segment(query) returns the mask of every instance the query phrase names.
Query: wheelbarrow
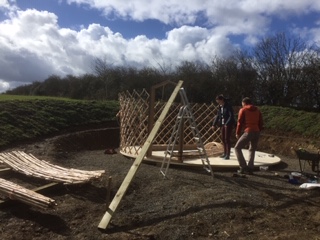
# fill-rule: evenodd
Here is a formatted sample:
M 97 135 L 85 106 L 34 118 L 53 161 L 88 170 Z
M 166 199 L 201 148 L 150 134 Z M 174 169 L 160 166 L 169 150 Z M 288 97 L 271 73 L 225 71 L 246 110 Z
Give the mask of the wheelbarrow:
M 320 156 L 320 152 L 318 151 L 317 153 L 308 151 L 304 149 L 300 148 L 296 150 L 295 151 L 299 161 L 300 171 L 302 173 L 304 172 L 306 168 L 306 164 L 310 166 L 311 166 L 312 171 L 317 173 L 317 176 L 319 176 L 319 168 Z

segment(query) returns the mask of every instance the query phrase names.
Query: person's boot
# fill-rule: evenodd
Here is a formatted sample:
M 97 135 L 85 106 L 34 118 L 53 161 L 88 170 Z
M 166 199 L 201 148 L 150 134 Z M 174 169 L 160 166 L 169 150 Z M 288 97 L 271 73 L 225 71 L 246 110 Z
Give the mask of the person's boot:
M 247 167 L 245 168 L 240 167 L 240 169 L 236 172 L 239 174 L 244 174 L 253 175 L 253 169 Z

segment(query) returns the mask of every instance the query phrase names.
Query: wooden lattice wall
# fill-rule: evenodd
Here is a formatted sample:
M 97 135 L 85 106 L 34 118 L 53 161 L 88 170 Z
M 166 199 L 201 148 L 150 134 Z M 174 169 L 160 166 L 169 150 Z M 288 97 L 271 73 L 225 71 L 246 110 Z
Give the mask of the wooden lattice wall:
M 140 92 L 134 91 L 131 93 L 127 91 L 119 94 L 120 108 L 120 112 L 119 116 L 120 120 L 120 150 L 124 153 L 132 155 L 138 155 L 139 150 L 141 149 L 148 136 L 149 107 L 150 95 L 145 89 Z M 210 142 L 221 142 L 220 136 L 218 130 L 214 131 L 211 128 L 213 119 L 216 115 L 217 105 L 211 104 L 191 104 L 193 114 L 202 138 L 203 143 L 206 144 Z M 152 148 L 159 147 L 159 146 L 165 148 L 169 141 L 181 104 L 179 103 L 173 103 L 167 116 L 164 120 L 152 144 Z M 184 128 L 184 134 L 183 145 L 192 145 L 194 140 L 187 121 Z M 158 101 L 159 102 L 155 102 L 154 111 L 154 122 L 158 119 L 166 103 Z

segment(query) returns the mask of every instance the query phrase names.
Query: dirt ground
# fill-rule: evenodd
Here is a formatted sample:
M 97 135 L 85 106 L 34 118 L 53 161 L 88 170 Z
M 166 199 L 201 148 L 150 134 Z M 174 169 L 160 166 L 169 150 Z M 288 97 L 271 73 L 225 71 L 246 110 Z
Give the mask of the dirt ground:
M 0 205 L 0 239 L 86 239 L 202 239 L 320 239 L 320 189 L 299 189 L 299 185 L 289 183 L 287 176 L 293 171 L 299 171 L 298 158 L 283 150 L 297 143 L 297 138 L 293 139 L 287 136 L 281 138 L 271 135 L 262 136 L 259 145 L 260 150 L 274 153 L 281 157 L 282 162 L 266 171 L 257 171 L 245 178 L 232 176 L 235 170 L 214 169 L 214 179 L 205 170 L 176 167 L 170 167 L 167 180 L 160 173 L 160 166 L 145 163 L 141 165 L 106 230 L 101 232 L 97 227 L 107 208 L 107 181 L 112 178 L 111 201 L 134 161 L 119 154 L 108 155 L 104 153 L 106 148 L 117 148 L 119 140 L 119 130 L 114 127 L 70 133 L 19 145 L 5 150 L 21 150 L 34 155 L 38 158 L 66 167 L 88 170 L 104 169 L 106 173 L 101 180 L 88 184 L 68 186 L 60 185 L 40 192 L 44 195 L 56 200 L 57 206 L 53 209 L 38 209 L 15 201 L 9 200 Z M 0 173 L 0 177 L 16 182 L 29 188 L 46 184 L 46 181 L 23 176 L 17 172 Z M 303 144 L 309 144 L 309 141 L 302 140 Z

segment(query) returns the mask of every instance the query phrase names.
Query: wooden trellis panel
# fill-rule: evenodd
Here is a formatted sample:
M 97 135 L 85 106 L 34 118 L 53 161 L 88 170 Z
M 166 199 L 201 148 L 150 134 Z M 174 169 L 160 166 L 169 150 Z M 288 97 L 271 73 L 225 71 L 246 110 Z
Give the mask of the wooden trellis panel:
M 120 133 L 121 137 L 120 142 L 120 149 L 127 152 L 129 154 L 137 155 L 142 146 L 146 139 L 148 134 L 148 127 L 147 129 L 148 121 L 148 108 L 149 94 L 145 89 L 140 93 L 133 91 L 132 93 L 126 92 L 119 94 L 120 106 Z
M 175 124 L 178 113 L 181 106 L 181 105 L 176 103 L 172 105 L 169 113 L 165 119 L 162 126 L 159 130 L 154 142 L 154 144 L 161 145 L 166 145 L 168 142 L 170 138 L 172 132 L 172 128 L 174 125 Z M 155 107 L 155 118 L 157 118 L 161 112 L 162 106 L 165 103 L 157 103 Z
M 121 111 L 120 120 L 120 136 L 121 134 L 120 143 L 120 148 L 122 152 L 132 155 L 138 155 L 139 152 L 148 135 L 148 128 L 149 110 L 148 112 L 150 95 L 146 90 L 142 90 L 139 94 L 136 90 L 131 93 L 127 91 L 119 94 L 119 98 Z M 217 113 L 217 105 L 211 104 L 191 104 L 193 113 L 204 144 L 212 142 L 221 142 L 219 130 L 213 131 L 211 128 L 212 122 Z M 179 103 L 173 103 L 156 136 L 153 142 L 153 145 L 166 145 L 170 138 L 173 126 L 174 126 L 181 104 Z M 193 143 L 193 139 L 192 132 L 186 121 L 184 131 L 184 144 L 188 145 Z M 165 105 L 165 102 L 156 102 L 154 108 L 154 119 L 157 119 L 160 115 Z
M 201 135 L 205 145 L 206 144 L 210 142 L 220 142 L 222 141 L 220 137 L 219 130 L 214 131 L 211 129 L 213 121 L 213 120 L 217 114 L 217 110 L 218 105 L 210 104 L 193 104 L 192 107 L 193 114 L 197 123 L 198 128 L 201 134 Z

